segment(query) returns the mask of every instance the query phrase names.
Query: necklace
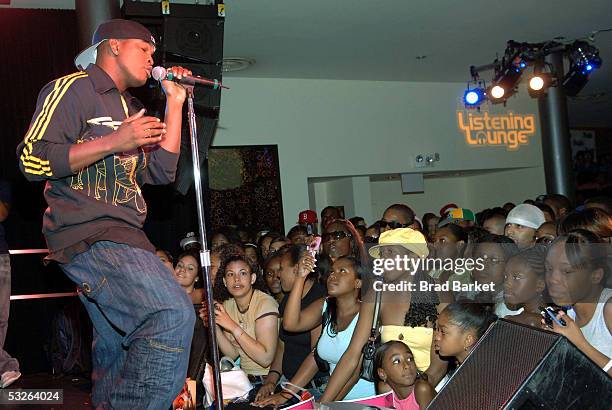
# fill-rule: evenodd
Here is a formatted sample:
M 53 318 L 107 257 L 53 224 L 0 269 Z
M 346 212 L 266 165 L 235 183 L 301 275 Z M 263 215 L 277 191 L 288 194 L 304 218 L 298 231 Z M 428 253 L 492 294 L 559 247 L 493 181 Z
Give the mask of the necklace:
M 250 298 L 246 308 L 244 311 L 241 310 L 236 300 L 236 305 L 239 315 L 239 326 L 243 329 L 245 329 L 246 325 L 245 316 L 244 316 L 248 311 L 250 307 L 250 303 L 251 303 L 254 292 L 254 291 L 250 294 Z

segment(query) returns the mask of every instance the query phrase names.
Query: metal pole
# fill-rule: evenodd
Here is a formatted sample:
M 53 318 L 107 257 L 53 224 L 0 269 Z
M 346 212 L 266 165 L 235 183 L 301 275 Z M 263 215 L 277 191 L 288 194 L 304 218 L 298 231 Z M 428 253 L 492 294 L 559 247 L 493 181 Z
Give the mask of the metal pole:
M 193 101 L 193 86 L 185 86 L 187 91 L 188 111 L 188 117 L 193 165 L 199 232 L 202 248 L 200 252 L 200 259 L 203 269 L 207 300 L 206 298 L 209 326 L 208 325 L 212 353 L 212 362 L 213 375 L 215 386 L 215 410 L 223 410 L 223 402 L 222 389 L 219 365 L 220 360 L 216 336 L 216 327 L 214 311 L 213 288 L 211 281 L 210 266 L 210 252 L 207 248 L 207 243 L 201 178 L 199 154 L 197 136 L 197 127 Z
M 546 94 L 538 99 L 538 103 L 542 130 L 542 144 L 547 193 L 563 194 L 573 202 L 575 201 L 575 184 L 572 161 L 566 96 L 561 84 L 564 72 L 562 51 L 557 51 L 545 56 L 546 62 L 552 65 L 557 85 L 549 88 Z

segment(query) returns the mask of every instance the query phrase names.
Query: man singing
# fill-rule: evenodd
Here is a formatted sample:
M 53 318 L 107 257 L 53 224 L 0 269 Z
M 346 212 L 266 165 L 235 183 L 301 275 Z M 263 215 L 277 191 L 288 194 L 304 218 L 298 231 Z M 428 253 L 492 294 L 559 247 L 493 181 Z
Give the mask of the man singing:
M 43 230 L 50 253 L 47 259 L 58 262 L 67 276 L 77 284 L 80 296 L 94 325 L 92 405 L 96 408 L 168 409 L 184 383 L 195 317 L 192 305 L 186 294 L 154 253 L 154 248 L 142 230 L 147 208 L 140 189 L 143 184 L 168 184 L 174 180 L 180 146 L 182 107 L 187 92 L 177 83 L 161 81 L 167 102 L 164 121 L 146 115 L 142 105 L 127 92 L 127 88 L 143 86 L 151 74 L 156 41 L 144 26 L 128 20 L 110 20 L 100 25 L 94 34 L 92 45 L 77 56 L 75 63 L 80 71 L 52 81 L 41 90 L 29 129 L 17 150 L 21 170 L 30 181 L 47 180 L 44 193 L 48 206 L 43 218 Z M 174 66 L 171 71 L 178 79 L 192 72 Z

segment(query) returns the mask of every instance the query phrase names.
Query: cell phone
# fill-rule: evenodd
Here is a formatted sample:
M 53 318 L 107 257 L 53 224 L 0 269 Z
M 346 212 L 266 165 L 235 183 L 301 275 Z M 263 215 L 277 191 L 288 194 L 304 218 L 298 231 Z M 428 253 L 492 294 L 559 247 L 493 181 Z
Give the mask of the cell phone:
M 313 240 L 308 247 L 309 252 L 311 253 L 314 258 L 318 252 L 320 248 L 321 242 L 321 237 L 319 236 L 314 236 Z
M 553 321 L 557 323 L 558 325 L 564 327 L 568 324 L 562 319 L 564 318 L 557 319 L 557 315 L 562 309 L 555 309 L 551 307 L 540 307 L 542 315 L 547 326 L 552 329 L 553 327 Z

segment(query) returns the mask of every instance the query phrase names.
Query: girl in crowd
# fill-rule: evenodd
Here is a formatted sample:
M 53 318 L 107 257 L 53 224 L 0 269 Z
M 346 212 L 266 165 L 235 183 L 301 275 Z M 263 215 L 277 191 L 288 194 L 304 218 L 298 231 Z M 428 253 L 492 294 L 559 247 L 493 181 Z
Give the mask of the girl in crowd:
M 230 243 L 233 244 L 241 244 L 241 241 L 237 231 L 231 227 L 225 226 L 219 229 L 212 234 L 211 239 L 211 249 L 215 249 L 222 245 Z
M 365 233 L 364 242 L 370 244 L 374 244 L 378 243 L 378 239 L 380 235 L 380 227 L 378 223 L 374 223 L 374 224 L 367 228 Z
M 169 268 L 169 270 L 173 272 L 174 270 L 173 259 L 171 253 L 163 249 L 157 248 L 159 249 L 156 249 L 155 253 L 159 258 L 162 263 Z
M 257 245 L 256 245 L 252 243 L 243 243 L 242 247 L 244 251 L 245 256 L 250 260 L 251 264 L 258 266 L 259 266 L 259 256 L 258 252 Z
M 273 240 L 282 236 L 279 232 L 269 232 L 264 235 L 260 237 L 258 244 L 261 260 L 264 261 L 268 258 L 270 251 L 270 245 Z
M 506 264 L 509 258 L 517 254 L 519 250 L 516 244 L 509 237 L 497 235 L 489 234 L 480 238 L 480 242 L 475 245 L 472 257 L 475 260 L 481 259 L 483 267 L 481 270 L 477 267 L 473 269 L 472 274 L 474 281 L 485 284 L 488 283 L 493 283 L 493 291 L 480 294 L 476 296 L 476 300 L 487 303 L 494 303 L 496 314 L 501 317 L 513 314 L 519 314 L 518 310 L 508 309 L 504 303 L 503 296 L 504 272 Z
M 382 343 L 392 340 L 399 340 L 408 345 L 416 358 L 416 367 L 424 371 L 431 366 L 446 366 L 440 361 L 430 363 L 433 329 L 440 306 L 440 299 L 434 291 L 416 292 L 383 292 L 380 307 L 380 335 Z M 350 344 L 336 367 L 336 372 L 332 375 L 321 400 L 323 402 L 343 399 L 343 389 L 352 383 L 351 376 L 358 371 L 362 350 L 370 335 L 375 311 L 373 284 L 368 282 L 364 299 L 369 302 L 361 304 L 358 323 Z M 425 238 L 421 233 L 409 228 L 399 228 L 381 233 L 378 245 L 369 249 L 369 254 L 378 259 L 388 259 L 403 258 L 418 259 L 427 257 L 429 252 Z M 396 284 L 406 280 L 415 283 L 427 282 L 433 284 L 433 279 L 420 269 L 413 275 L 409 272 L 397 269 L 384 272 L 382 277 L 385 284 Z M 381 390 L 388 389 L 388 386 L 381 386 Z
M 437 230 L 437 226 L 440 220 L 438 216 L 432 213 L 425 213 L 422 220 L 423 224 L 423 229 L 425 234 L 427 238 L 431 240 L 435 235 Z
M 552 244 L 547 253 L 545 265 L 545 275 L 548 292 L 553 302 L 559 306 L 572 306 L 566 314 L 561 311 L 558 316 L 566 322 L 565 328 L 554 323 L 552 330 L 565 336 L 592 360 L 611 375 L 612 343 L 612 289 L 603 287 L 609 271 L 606 245 L 594 234 L 585 230 L 577 230 L 557 238 Z
M 291 228 L 287 235 L 287 237 L 293 245 L 294 244 L 301 245 L 305 245 L 308 236 L 308 231 L 306 226 L 302 225 L 296 225 Z
M 266 261 L 264 265 L 263 276 L 269 292 L 272 297 L 280 304 L 284 296 L 283 291 L 281 285 L 281 256 L 274 254 L 269 257 Z
M 201 270 L 199 254 L 195 251 L 187 251 L 179 256 L 178 261 L 174 270 L 174 274 L 177 281 L 190 297 L 192 304 L 196 305 L 201 304 L 204 299 L 204 292 L 202 288 L 195 287 L 201 283 Z
M 605 212 L 604 210 L 596 208 L 591 208 L 578 211 L 574 211 L 566 215 L 560 223 L 559 226 L 559 234 L 564 235 L 576 229 L 583 229 L 592 232 L 605 242 L 611 243 L 612 233 L 612 216 Z
M 327 225 L 322 236 L 322 241 L 323 253 L 327 254 L 333 261 L 344 256 L 352 256 L 357 257 L 362 254 L 363 244 L 358 233 L 350 222 L 342 219 L 336 219 Z
M 507 316 L 504 318 L 523 324 L 536 327 L 540 327 L 540 322 L 542 318 L 539 307 L 544 305 L 543 293 L 545 289 L 544 268 L 544 261 L 546 253 L 546 248 L 542 245 L 536 245 L 533 247 L 525 250 L 510 258 L 505 265 L 503 291 L 504 302 L 509 306 L 515 308 L 521 308 L 521 314 Z
M 469 301 L 461 301 L 449 304 L 439 315 L 434 338 L 434 349 L 439 356 L 447 358 L 454 358 L 458 367 L 465 361 L 476 343 L 489 327 L 497 318 L 493 311 L 493 306 L 489 304 L 474 303 Z M 427 373 L 429 382 L 438 392 L 446 383 L 453 372 L 447 373 L 445 368 L 439 367 L 435 369 L 429 369 Z
M 179 256 L 174 272 L 175 277 L 179 284 L 183 287 L 190 298 L 196 312 L 201 311 L 204 302 L 206 298 L 205 290 L 200 286 L 203 282 L 202 272 L 198 250 L 187 250 Z M 206 325 L 207 319 L 203 321 L 196 320 L 190 348 L 190 353 L 188 365 L 187 377 L 195 380 L 199 390 L 203 390 L 202 379 L 206 361 L 206 356 L 208 349 L 208 330 Z
M 535 234 L 536 244 L 541 244 L 547 246 L 557 237 L 557 227 L 556 222 L 546 222 L 537 229 Z
M 283 326 L 287 331 L 296 332 L 304 332 L 316 327 L 321 327 L 321 335 L 316 348 L 318 356 L 329 364 L 331 374 L 339 370 L 338 362 L 349 345 L 358 320 L 361 303 L 359 297 L 362 284 L 361 278 L 368 272 L 357 258 L 350 256 L 339 257 L 333 264 L 327 283 L 328 299 L 320 299 L 301 310 L 301 296 L 309 274 L 314 269 L 315 259 L 309 255 L 305 255 L 300 262 L 299 270 L 285 308 L 283 319 Z M 348 399 L 356 399 L 366 397 L 375 394 L 375 388 L 373 383 L 359 378 L 359 369 L 351 374 L 351 383 L 343 387 L 342 396 Z M 314 359 L 311 355 L 294 377 L 291 382 L 299 386 L 303 386 L 302 382 L 313 377 L 317 370 L 310 365 Z M 278 404 L 287 400 L 282 393 L 270 399 L 266 404 Z
M 468 237 L 466 230 L 457 224 L 449 224 L 438 229 L 433 236 L 433 256 L 443 261 L 450 260 L 456 261 L 463 258 L 464 251 L 467 245 Z M 472 283 L 471 276 L 471 272 L 465 270 L 465 268 L 461 267 L 454 270 L 434 269 L 428 274 L 439 282 L 437 283 L 458 282 L 463 285 Z M 473 298 L 475 292 L 454 292 L 455 301 L 461 298 Z
M 269 255 L 276 253 L 276 252 L 284 246 L 288 244 L 290 244 L 290 240 L 283 236 L 279 236 L 281 237 L 276 238 L 270 242 L 269 249 Z
M 427 377 L 421 372 L 417 370 L 412 352 L 406 344 L 398 341 L 390 341 L 381 345 L 377 350 L 374 359 L 374 367 L 377 379 L 390 386 L 392 390 L 388 397 L 389 406 L 398 410 L 415 410 L 424 409 L 429 405 L 435 394 L 433 387 L 427 382 Z
M 275 356 L 264 384 L 257 394 L 256 400 L 261 400 L 273 394 L 277 384 L 283 376 L 286 380 L 291 380 L 297 372 L 300 366 L 307 358 L 319 337 L 320 333 L 320 327 L 314 327 L 310 331 L 296 332 L 290 332 L 284 329 L 281 320 L 280 337 Z M 285 296 L 279 305 L 279 312 L 282 318 L 288 299 L 288 295 L 291 291 L 298 275 L 299 261 L 306 247 L 297 245 L 290 245 L 282 248 L 270 258 L 278 259 L 280 263 L 280 283 Z M 315 270 L 306 277 L 301 295 L 300 310 L 304 310 L 311 304 L 325 297 L 326 289 L 317 282 L 318 272 Z M 322 385 L 324 374 L 319 374 L 315 379 L 315 385 Z
M 254 267 L 244 255 L 232 255 L 222 261 L 215 283 L 215 316 L 218 328 L 216 332 L 219 348 L 223 355 L 230 357 L 233 361 L 240 357 L 240 367 L 253 379 L 254 383 L 261 383 L 262 377 L 268 374 L 269 367 L 274 357 L 278 336 L 278 305 L 272 297 L 262 291 L 264 287 L 263 282 L 259 281 Z

